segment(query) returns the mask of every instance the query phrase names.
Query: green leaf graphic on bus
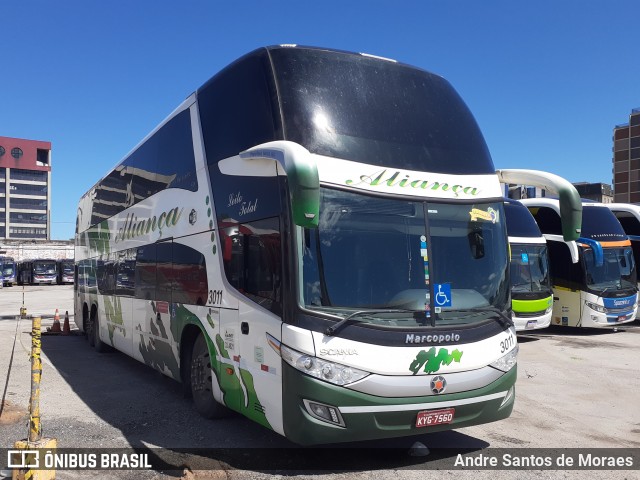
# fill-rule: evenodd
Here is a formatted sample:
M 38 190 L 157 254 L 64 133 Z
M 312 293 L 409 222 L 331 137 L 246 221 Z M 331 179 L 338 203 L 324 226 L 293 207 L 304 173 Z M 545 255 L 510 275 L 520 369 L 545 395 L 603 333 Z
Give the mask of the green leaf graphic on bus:
M 436 355 L 436 348 L 432 347 L 427 351 L 423 350 L 419 352 L 415 359 L 411 364 L 409 368 L 415 376 L 424 366 L 424 372 L 428 374 L 433 373 L 438 371 L 442 365 L 448 366 L 454 361 L 458 363 L 460 362 L 463 352 L 456 349 L 450 354 L 448 350 L 444 348 L 440 348 Z
M 127 337 L 127 333 L 124 327 L 124 322 L 122 312 L 121 299 L 118 297 L 113 297 L 113 302 L 107 297 L 105 297 L 104 302 L 105 313 L 107 318 L 107 326 L 111 345 L 114 346 L 113 334 L 117 327 L 121 330 L 123 337 Z

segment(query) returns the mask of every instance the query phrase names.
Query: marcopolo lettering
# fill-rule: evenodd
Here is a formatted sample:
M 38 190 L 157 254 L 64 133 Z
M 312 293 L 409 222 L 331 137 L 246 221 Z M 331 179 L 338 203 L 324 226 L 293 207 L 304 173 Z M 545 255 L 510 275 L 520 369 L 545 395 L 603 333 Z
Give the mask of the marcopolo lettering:
M 440 343 L 452 341 L 457 342 L 461 339 L 459 334 L 435 334 L 423 335 L 407 334 L 405 343 L 408 344 L 436 343 Z

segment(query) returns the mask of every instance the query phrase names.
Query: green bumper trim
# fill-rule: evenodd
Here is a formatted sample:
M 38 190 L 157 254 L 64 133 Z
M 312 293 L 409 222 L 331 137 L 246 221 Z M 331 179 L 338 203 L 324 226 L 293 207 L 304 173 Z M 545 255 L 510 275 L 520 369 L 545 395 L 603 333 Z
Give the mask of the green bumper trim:
M 526 313 L 543 312 L 553 304 L 553 295 L 543 299 L 535 300 L 512 300 L 512 308 L 514 312 L 519 313 Z
M 283 362 L 283 391 L 288 392 L 283 397 L 283 418 L 285 435 L 290 440 L 303 445 L 324 444 L 421 435 L 434 432 L 459 428 L 486 423 L 506 418 L 511 414 L 514 402 L 514 394 L 502 405 L 510 389 L 514 387 L 517 374 L 517 367 L 513 368 L 494 382 L 482 388 L 462 393 L 415 397 L 402 397 L 386 398 L 373 396 L 330 384 L 305 375 Z M 345 423 L 345 427 L 329 424 L 311 416 L 305 409 L 303 399 L 338 407 Z M 454 419 L 451 424 L 426 427 L 415 427 L 418 411 L 445 408 L 452 406 L 455 410 Z M 432 376 L 425 376 L 426 383 Z M 483 396 L 484 400 L 476 401 Z

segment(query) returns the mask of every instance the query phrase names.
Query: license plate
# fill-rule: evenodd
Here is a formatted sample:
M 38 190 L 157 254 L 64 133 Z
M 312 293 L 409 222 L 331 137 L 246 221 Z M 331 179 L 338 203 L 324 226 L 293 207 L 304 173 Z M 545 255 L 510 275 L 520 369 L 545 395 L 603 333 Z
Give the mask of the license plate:
M 531 329 L 535 328 L 536 324 L 537 324 L 537 320 L 531 320 L 527 322 L 525 328 L 527 329 Z
M 416 427 L 425 427 L 438 425 L 452 423 L 454 416 L 454 408 L 447 408 L 449 409 L 434 410 L 430 410 L 419 412 L 416 419 Z

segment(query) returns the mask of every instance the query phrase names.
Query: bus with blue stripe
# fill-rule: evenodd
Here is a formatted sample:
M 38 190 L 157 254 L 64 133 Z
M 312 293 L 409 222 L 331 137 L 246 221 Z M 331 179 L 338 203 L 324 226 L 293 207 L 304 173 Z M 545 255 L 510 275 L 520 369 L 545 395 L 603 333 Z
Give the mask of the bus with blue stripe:
M 622 226 L 628 237 L 631 242 L 631 246 L 636 264 L 640 261 L 640 206 L 632 204 L 620 203 L 608 203 L 607 206 L 614 214 Z M 636 318 L 640 315 L 640 313 L 637 313 Z
M 580 327 L 608 328 L 631 322 L 635 319 L 638 307 L 637 271 L 631 242 L 620 223 L 612 212 L 605 204 L 583 200 L 581 236 L 574 242 L 567 242 L 560 238 L 560 210 L 557 199 L 549 198 L 522 199 L 533 215 L 547 241 L 551 266 L 551 276 L 554 294 L 552 325 Z

